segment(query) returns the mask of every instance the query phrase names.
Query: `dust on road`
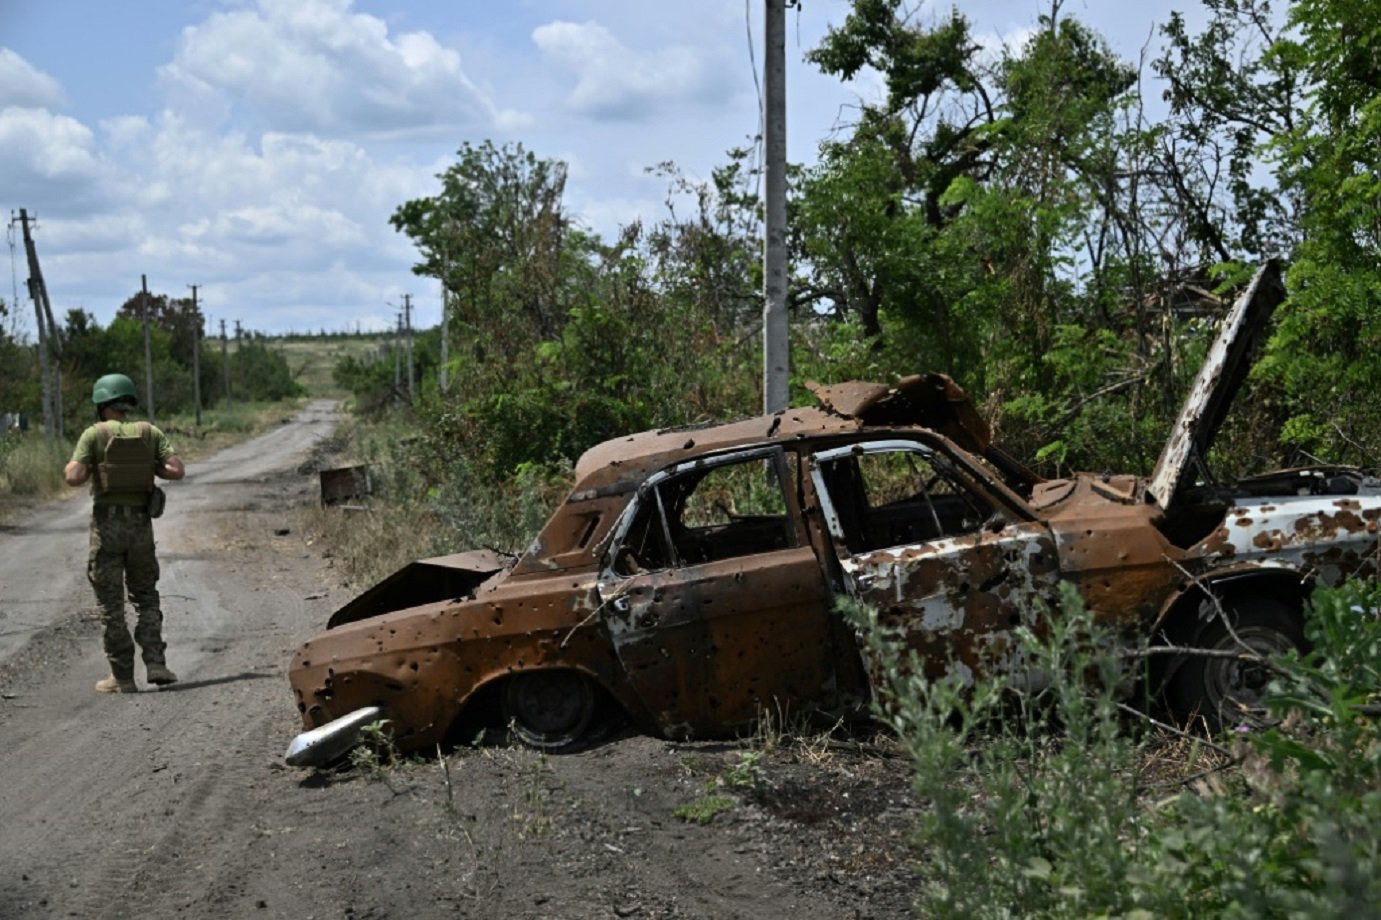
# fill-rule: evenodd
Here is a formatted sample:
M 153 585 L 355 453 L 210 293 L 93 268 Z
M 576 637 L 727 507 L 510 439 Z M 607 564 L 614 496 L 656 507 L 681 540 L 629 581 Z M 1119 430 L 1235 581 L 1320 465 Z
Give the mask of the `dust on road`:
M 386 770 L 299 771 L 282 766 L 282 752 L 300 726 L 284 674 L 292 651 L 350 596 L 334 568 L 303 535 L 299 515 L 317 497 L 315 476 L 297 472 L 314 444 L 333 430 L 335 404 L 320 400 L 274 431 L 190 466 L 186 480 L 169 485 L 168 512 L 156 524 L 169 661 L 182 683 L 135 695 L 96 695 L 91 685 L 106 673 L 93 602 L 84 574 L 89 499 L 79 496 L 47 505 L 0 533 L 0 918 L 174 918 L 202 916 L 300 918 L 898 917 L 907 915 L 914 881 L 906 839 L 916 816 L 904 761 L 889 743 L 800 745 L 678 744 L 624 735 L 585 753 L 554 758 L 506 746 L 471 748 Z M 712 794 L 723 795 L 733 806 L 703 826 L 672 814 Z

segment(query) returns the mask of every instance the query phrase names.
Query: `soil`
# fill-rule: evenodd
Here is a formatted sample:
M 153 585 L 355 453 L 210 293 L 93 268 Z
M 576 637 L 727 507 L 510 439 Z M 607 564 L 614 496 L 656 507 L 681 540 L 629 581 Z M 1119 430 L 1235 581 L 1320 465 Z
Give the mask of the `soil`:
M 169 662 L 182 682 L 165 688 L 132 695 L 97 695 L 92 684 L 107 673 L 90 589 L 84 578 L 89 501 L 83 494 L 29 510 L 0 532 L 0 917 L 171 918 L 207 916 L 287 918 L 880 918 L 908 916 L 917 883 L 909 838 L 918 814 L 905 760 L 891 739 L 767 732 L 739 742 L 675 743 L 623 730 L 583 753 L 550 756 L 499 742 L 389 765 L 367 757 L 329 771 L 284 766 L 282 752 L 301 727 L 285 676 L 291 653 L 352 595 L 328 555 L 304 533 L 303 514 L 318 499 L 311 448 L 333 430 L 335 404 L 321 400 L 276 430 L 190 466 L 186 480 L 168 485 L 168 512 L 156 523 Z

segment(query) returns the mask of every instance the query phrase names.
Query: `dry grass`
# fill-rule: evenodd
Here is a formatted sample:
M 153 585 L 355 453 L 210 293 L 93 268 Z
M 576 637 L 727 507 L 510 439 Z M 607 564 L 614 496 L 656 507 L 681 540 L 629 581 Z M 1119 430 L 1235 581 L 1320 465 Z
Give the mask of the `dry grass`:
M 324 542 L 327 557 L 334 559 L 352 585 L 360 588 L 371 586 L 414 560 L 431 555 L 430 540 L 437 527 L 433 522 L 419 522 L 416 509 L 403 510 L 383 503 L 368 505 L 316 507 L 305 512 L 305 524 L 312 542 Z

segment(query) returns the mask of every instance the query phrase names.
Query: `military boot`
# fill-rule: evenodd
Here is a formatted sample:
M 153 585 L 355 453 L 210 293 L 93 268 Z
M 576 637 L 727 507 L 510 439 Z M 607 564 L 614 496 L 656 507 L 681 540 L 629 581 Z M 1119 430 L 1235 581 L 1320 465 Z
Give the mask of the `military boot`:
M 133 678 L 121 678 L 111 675 L 97 682 L 95 688 L 97 692 L 106 693 L 134 693 L 138 692 L 136 684 Z
M 177 675 L 163 664 L 146 664 L 146 675 L 149 683 L 160 686 L 172 684 L 178 681 Z

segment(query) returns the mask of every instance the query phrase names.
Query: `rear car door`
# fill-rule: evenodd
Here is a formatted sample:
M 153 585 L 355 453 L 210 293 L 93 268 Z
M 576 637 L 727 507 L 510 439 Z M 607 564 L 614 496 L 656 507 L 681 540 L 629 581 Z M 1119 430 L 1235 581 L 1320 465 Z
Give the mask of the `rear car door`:
M 931 679 L 955 670 L 967 684 L 992 668 L 1016 665 L 1011 632 L 1021 624 L 1036 625 L 1042 603 L 1051 600 L 1059 576 L 1054 539 L 1045 524 L 1015 514 L 976 483 L 972 473 L 937 446 L 907 439 L 859 443 L 817 452 L 810 459 L 810 472 L 848 595 L 877 609 L 882 622 L 900 631 L 907 645 L 917 651 Z

